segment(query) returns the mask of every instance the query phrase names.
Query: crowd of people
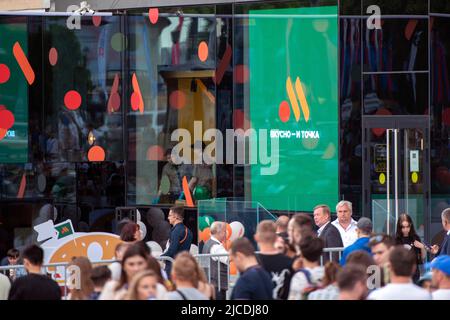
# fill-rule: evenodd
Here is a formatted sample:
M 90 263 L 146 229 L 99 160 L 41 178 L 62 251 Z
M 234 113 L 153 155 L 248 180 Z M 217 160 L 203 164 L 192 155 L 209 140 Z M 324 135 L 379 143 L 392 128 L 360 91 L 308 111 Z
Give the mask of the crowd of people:
M 79 273 L 76 284 L 68 286 L 69 294 L 63 298 L 63 289 L 43 271 L 44 253 L 38 245 L 32 245 L 23 251 L 20 258 L 27 273 L 20 273 L 14 268 L 7 275 L 0 274 L 0 299 L 21 300 L 58 300 L 64 298 L 73 300 L 319 300 L 450 300 L 450 207 L 442 212 L 442 225 L 447 234 L 440 245 L 427 246 L 415 232 L 412 218 L 406 214 L 399 215 L 395 237 L 384 234 L 374 234 L 372 221 L 364 217 L 356 221 L 352 217 L 352 204 L 347 201 L 341 201 L 336 206 L 337 218 L 332 222 L 330 208 L 325 205 L 315 206 L 313 216 L 303 213 L 296 213 L 292 217 L 280 216 L 277 221 L 266 220 L 259 222 L 253 239 L 241 238 L 234 240 L 230 247 L 226 247 L 227 231 L 226 222 L 215 221 L 210 227 L 212 237 L 203 245 L 202 252 L 209 259 L 207 268 L 188 251 L 193 238 L 192 233 L 183 223 L 183 208 L 175 207 L 170 210 L 169 221 L 172 226 L 168 247 L 162 256 L 173 258 L 173 263 L 165 263 L 165 268 L 152 254 L 150 247 L 140 239 L 138 227 L 131 222 L 122 228 L 121 239 L 125 240 L 116 247 L 116 263 L 95 266 L 85 257 L 74 257 L 68 266 L 76 266 Z M 14 265 L 18 263 L 19 254 L 18 250 L 9 250 L 7 263 Z M 228 272 L 232 264 L 240 274 L 231 284 Z

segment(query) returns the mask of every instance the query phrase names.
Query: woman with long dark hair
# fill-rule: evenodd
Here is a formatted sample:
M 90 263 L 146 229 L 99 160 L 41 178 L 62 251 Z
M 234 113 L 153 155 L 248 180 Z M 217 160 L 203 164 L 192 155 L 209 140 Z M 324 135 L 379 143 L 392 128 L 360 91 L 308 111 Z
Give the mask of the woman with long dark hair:
M 412 250 L 416 257 L 416 270 L 413 279 L 415 283 L 419 280 L 420 274 L 419 265 L 423 264 L 423 262 L 426 256 L 426 247 L 421 241 L 420 237 L 416 233 L 413 222 L 411 218 L 408 214 L 404 213 L 399 216 L 397 223 L 396 236 L 395 240 L 397 245 L 402 245 L 408 249 Z

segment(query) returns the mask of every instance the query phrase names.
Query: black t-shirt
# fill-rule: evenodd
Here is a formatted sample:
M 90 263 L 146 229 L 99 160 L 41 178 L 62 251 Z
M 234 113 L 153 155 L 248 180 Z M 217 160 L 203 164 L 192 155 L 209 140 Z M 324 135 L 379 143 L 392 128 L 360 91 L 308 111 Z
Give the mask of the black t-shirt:
M 416 236 L 412 237 L 405 237 L 397 238 L 396 241 L 398 245 L 408 245 L 410 246 L 410 250 L 415 254 L 416 258 L 416 262 L 418 265 L 423 263 L 421 256 L 421 249 L 415 247 L 414 245 L 414 241 L 418 241 L 421 242 L 421 241 L 420 237 Z
M 281 254 L 270 255 L 262 254 L 257 254 L 258 261 L 263 268 L 271 275 L 272 281 L 274 285 L 273 294 L 273 299 L 280 299 L 287 300 L 289 293 L 290 283 L 293 272 L 292 268 L 293 260 L 285 255 Z
M 61 292 L 60 288 L 57 283 L 48 277 L 44 275 L 30 274 L 25 276 L 18 278 L 14 281 L 11 287 L 9 294 L 9 300 L 61 300 Z
M 242 273 L 240 275 L 233 290 L 231 297 L 231 300 L 238 300 L 242 299 L 249 300 L 273 300 L 272 296 L 273 286 L 270 275 L 261 266 L 257 265 L 247 269 Z

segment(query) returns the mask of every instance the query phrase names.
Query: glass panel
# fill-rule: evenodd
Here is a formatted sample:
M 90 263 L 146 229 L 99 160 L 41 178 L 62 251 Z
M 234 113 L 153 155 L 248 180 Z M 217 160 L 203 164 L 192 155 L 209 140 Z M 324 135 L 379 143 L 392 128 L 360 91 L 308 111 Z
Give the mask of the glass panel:
M 428 74 L 373 74 L 364 76 L 364 114 L 369 115 L 404 115 L 408 114 L 415 115 L 427 115 L 429 111 L 428 106 L 428 90 L 423 90 L 428 87 Z
M 411 71 L 415 70 L 424 71 L 428 70 L 428 19 L 381 19 L 381 29 L 367 29 L 367 20 L 363 20 L 364 29 L 363 36 L 364 72 L 370 72 L 393 71 Z
M 428 15 L 428 0 L 397 0 L 393 1 L 389 0 L 363 0 L 363 6 L 364 14 L 368 14 L 366 12 L 367 7 L 374 5 L 379 6 L 382 15 Z

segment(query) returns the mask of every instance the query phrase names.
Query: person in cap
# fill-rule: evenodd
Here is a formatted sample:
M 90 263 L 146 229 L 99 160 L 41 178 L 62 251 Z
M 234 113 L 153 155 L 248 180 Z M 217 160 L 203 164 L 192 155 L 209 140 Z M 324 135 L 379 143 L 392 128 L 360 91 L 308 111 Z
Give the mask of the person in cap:
M 354 243 L 344 249 L 340 262 L 342 266 L 346 264 L 347 257 L 351 253 L 358 250 L 363 250 L 371 254 L 371 250 L 368 244 L 370 237 L 372 233 L 373 226 L 371 220 L 365 217 L 361 217 L 357 223 L 357 228 L 356 230 L 358 238 Z
M 427 272 L 422 276 L 420 278 L 417 284 L 417 285 L 426 290 L 430 292 L 430 293 L 433 292 L 432 281 L 432 272 L 430 271 L 428 272 Z
M 438 289 L 432 293 L 433 300 L 450 300 L 450 256 L 446 255 L 440 255 L 431 262 L 432 263 L 427 264 L 427 268 L 431 266 L 432 272 L 432 286 Z

